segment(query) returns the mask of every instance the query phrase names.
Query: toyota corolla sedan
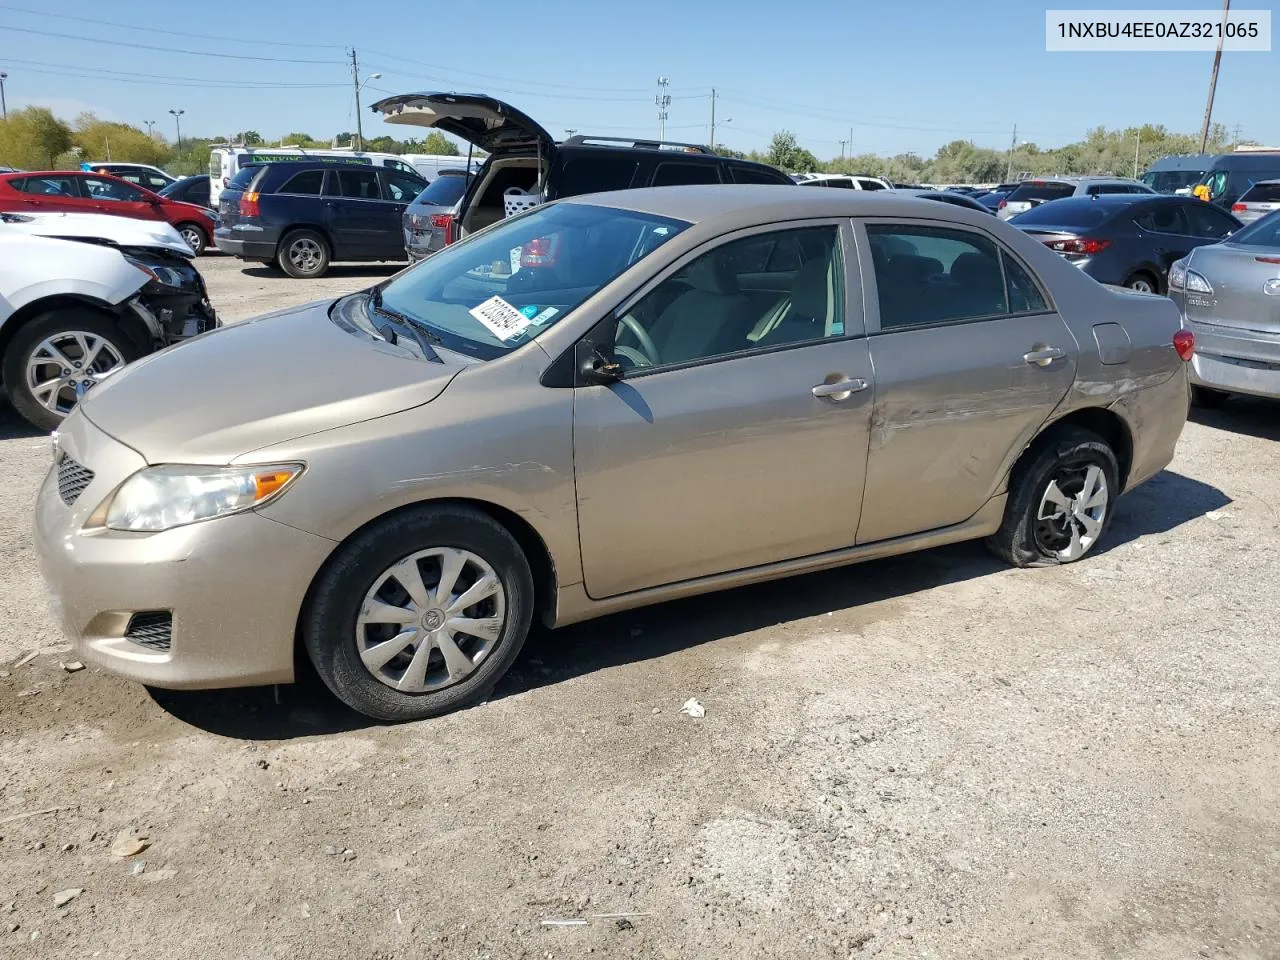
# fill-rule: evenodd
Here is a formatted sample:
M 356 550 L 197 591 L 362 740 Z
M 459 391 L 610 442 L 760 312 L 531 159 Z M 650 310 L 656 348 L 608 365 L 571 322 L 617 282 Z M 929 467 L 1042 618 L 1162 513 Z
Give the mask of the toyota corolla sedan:
M 290 682 L 299 645 L 336 696 L 362 713 L 391 721 L 427 717 L 480 701 L 515 661 L 535 616 L 553 627 L 665 600 L 979 537 L 1018 567 L 1075 562 L 1098 548 L 1121 495 L 1168 465 L 1186 417 L 1192 338 L 1169 299 L 1104 288 L 1032 238 L 984 213 L 889 193 L 717 185 L 617 192 L 544 204 L 506 220 L 361 293 L 236 324 L 134 363 L 92 392 L 55 435 L 54 464 L 39 494 L 36 522 L 41 562 L 63 624 L 84 658 L 125 677 L 161 687 L 213 687 Z

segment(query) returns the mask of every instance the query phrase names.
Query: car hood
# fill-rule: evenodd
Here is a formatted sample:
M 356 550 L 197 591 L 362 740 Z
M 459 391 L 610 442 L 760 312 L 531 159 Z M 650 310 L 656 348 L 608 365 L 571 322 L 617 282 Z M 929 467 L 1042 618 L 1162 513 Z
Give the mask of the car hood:
M 0 231 L 52 238 L 105 243 L 116 247 L 152 247 L 167 250 L 189 258 L 192 254 L 190 248 L 175 229 L 168 223 L 101 214 L 77 213 L 23 213 L 5 215 L 0 225 Z
M 424 361 L 400 348 L 345 331 L 329 318 L 329 301 L 301 306 L 222 328 L 139 360 L 95 389 L 80 405 L 85 416 L 106 433 L 139 452 L 150 463 L 226 463 L 266 446 L 404 410 L 432 401 L 468 363 L 464 358 L 443 362 Z

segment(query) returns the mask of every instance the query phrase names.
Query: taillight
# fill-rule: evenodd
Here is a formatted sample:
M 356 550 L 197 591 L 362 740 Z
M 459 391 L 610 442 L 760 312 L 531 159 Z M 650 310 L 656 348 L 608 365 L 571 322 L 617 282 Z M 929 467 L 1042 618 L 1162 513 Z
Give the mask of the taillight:
M 1239 212 L 1243 212 L 1247 210 L 1247 206 L 1243 203 L 1234 203 L 1231 208 L 1232 213 Z
M 1007 200 L 1001 199 L 998 204 L 997 209 L 1004 209 L 1007 205 Z
M 444 241 L 446 245 L 452 244 L 455 239 L 454 233 L 455 221 L 453 214 L 433 214 L 430 218 L 431 227 L 443 230 L 444 234 Z
M 1255 261 L 1260 263 L 1273 264 L 1280 264 L 1280 257 L 1262 256 L 1256 256 Z
M 1181 329 L 1173 335 L 1172 342 L 1174 347 L 1181 360 L 1186 361 L 1190 361 L 1194 355 L 1195 347 L 1195 343 L 1194 334 L 1189 330 Z
M 558 236 L 537 237 L 523 246 L 520 262 L 521 266 L 530 268 L 554 266 L 557 260 L 559 243 Z
M 1088 238 L 1071 238 L 1073 239 L 1046 241 L 1046 245 L 1060 253 L 1080 255 L 1095 255 L 1110 246 L 1111 241 Z
M 256 217 L 260 216 L 259 198 L 260 194 L 257 192 L 247 192 L 242 195 L 239 201 L 238 209 L 241 217 Z

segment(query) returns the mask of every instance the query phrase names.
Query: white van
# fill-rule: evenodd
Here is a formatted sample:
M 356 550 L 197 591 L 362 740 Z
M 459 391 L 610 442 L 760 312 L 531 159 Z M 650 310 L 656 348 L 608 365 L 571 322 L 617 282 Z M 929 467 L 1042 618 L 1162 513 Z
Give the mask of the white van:
M 468 170 L 468 162 L 466 156 L 450 155 L 406 154 L 401 158 L 412 166 L 416 172 L 430 181 L 436 180 L 442 170 Z M 488 154 L 473 156 L 470 165 L 470 171 L 473 175 L 478 172 Z
M 289 146 L 273 147 L 251 147 L 224 145 L 211 149 L 209 165 L 210 187 L 210 206 L 216 210 L 221 191 L 244 165 L 317 159 L 338 163 L 381 166 L 421 176 L 423 174 L 396 154 L 335 149 L 314 149 Z M 458 166 L 465 166 L 465 159 Z

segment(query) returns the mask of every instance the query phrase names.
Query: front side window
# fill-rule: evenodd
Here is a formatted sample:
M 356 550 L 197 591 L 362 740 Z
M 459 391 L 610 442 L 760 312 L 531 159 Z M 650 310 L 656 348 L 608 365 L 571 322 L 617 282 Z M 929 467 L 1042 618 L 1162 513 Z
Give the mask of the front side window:
M 134 186 L 126 182 L 90 176 L 85 177 L 83 181 L 90 197 L 95 200 L 122 202 L 144 202 L 144 194 Z
M 486 360 L 500 356 L 527 342 L 557 322 L 608 283 L 689 226 L 684 221 L 613 208 L 567 202 L 537 208 L 451 246 L 390 280 L 380 290 L 383 307 L 416 321 L 447 348 Z
M 822 226 L 759 234 L 726 243 L 692 260 L 653 289 L 620 319 L 616 334 L 615 359 L 628 370 L 695 362 L 752 350 L 816 341 L 844 335 L 843 271 L 837 226 Z M 780 248 L 794 254 L 793 268 L 773 274 L 770 284 L 746 283 L 747 277 L 768 266 Z
M 1010 312 L 1001 253 L 994 242 L 976 233 L 939 227 L 868 224 L 867 229 L 877 283 L 881 330 L 888 330 L 996 316 Z
M 1187 211 L 1190 221 L 1190 231 L 1191 235 L 1202 238 L 1215 239 L 1221 239 L 1240 227 L 1234 219 L 1215 208 L 1205 205 L 1192 205 Z
M 340 169 L 336 171 L 339 188 L 339 195 L 345 198 L 368 200 L 381 200 L 381 193 L 377 173 L 371 169 Z
M 858 181 L 862 190 L 867 191 L 884 189 L 883 185 L 877 181 L 863 178 Z
M 1280 252 L 1280 211 L 1275 211 L 1251 223 L 1233 235 L 1228 242 L 1232 244 L 1254 247 L 1268 247 Z

